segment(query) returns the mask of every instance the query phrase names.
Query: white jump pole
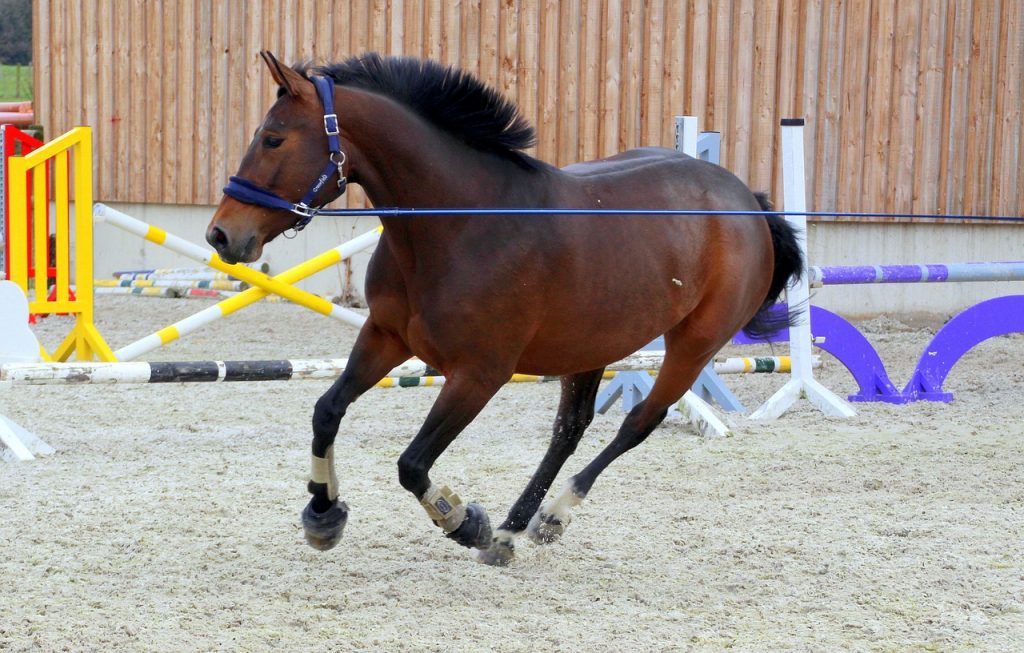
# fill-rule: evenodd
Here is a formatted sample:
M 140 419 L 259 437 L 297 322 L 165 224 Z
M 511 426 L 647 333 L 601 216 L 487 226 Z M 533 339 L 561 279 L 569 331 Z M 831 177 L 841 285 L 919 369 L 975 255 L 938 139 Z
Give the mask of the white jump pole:
M 347 359 L 296 359 L 292 360 L 264 361 L 121 362 L 104 362 L 80 361 L 61 363 L 41 362 L 3 363 L 0 367 L 0 383 L 15 385 L 58 385 L 197 382 L 295 380 L 312 380 L 336 378 L 342 374 L 348 365 Z M 664 356 L 664 351 L 640 351 L 607 366 L 610 371 L 644 371 L 659 368 Z M 410 359 L 389 372 L 386 376 L 399 377 L 426 376 L 429 372 L 426 364 L 417 359 Z
M 795 230 L 800 250 L 803 254 L 803 266 L 799 279 L 787 286 L 787 305 L 800 309 L 797 324 L 788 328 L 791 359 L 791 379 L 761 406 L 750 415 L 750 419 L 776 419 L 803 396 L 826 415 L 841 417 L 854 417 L 855 412 L 848 402 L 839 397 L 813 378 L 810 321 L 809 286 L 806 239 L 806 215 L 789 215 L 785 218 Z M 788 212 L 806 212 L 803 131 L 804 119 L 783 119 L 781 130 L 781 141 L 784 194 L 784 210 Z

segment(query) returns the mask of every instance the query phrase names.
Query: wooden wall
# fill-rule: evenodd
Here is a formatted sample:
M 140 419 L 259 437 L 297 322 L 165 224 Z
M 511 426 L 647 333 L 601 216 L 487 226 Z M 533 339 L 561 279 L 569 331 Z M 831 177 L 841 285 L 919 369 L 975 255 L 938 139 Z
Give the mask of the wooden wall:
M 1024 57 L 1024 3 L 1017 0 L 509 0 L 291 0 L 81 0 L 36 0 L 34 20 L 36 109 L 50 136 L 82 123 L 95 127 L 97 199 L 112 201 L 214 204 L 276 91 L 256 52 L 269 47 L 285 60 L 334 60 L 368 50 L 431 57 L 469 69 L 513 98 L 538 129 L 537 157 L 560 164 L 603 156 L 637 145 L 672 145 L 672 115 L 698 115 L 703 129 L 723 132 L 723 163 L 754 187 L 781 197 L 777 126 L 780 117 L 806 116 L 810 207 L 825 210 L 1024 214 L 1024 133 L 1021 110 Z

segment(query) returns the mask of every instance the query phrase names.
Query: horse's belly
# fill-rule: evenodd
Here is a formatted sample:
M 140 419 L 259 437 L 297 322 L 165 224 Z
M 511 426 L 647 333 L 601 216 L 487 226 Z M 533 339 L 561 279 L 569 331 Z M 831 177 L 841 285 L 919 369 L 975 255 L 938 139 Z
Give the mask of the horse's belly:
M 769 275 L 753 256 L 747 261 L 723 251 L 715 251 L 707 257 L 688 249 L 675 234 L 664 234 L 661 239 L 649 238 L 646 251 L 609 255 L 601 268 L 591 266 L 585 273 L 550 279 L 545 315 L 519 359 L 518 370 L 523 373 L 559 375 L 604 367 L 633 353 L 688 319 L 692 322 L 693 333 L 701 342 L 721 346 L 753 316 L 763 299 Z M 708 269 L 708 259 L 724 266 L 729 261 L 727 273 L 715 273 Z
M 593 306 L 578 306 L 564 312 L 563 317 L 542 325 L 519 359 L 516 371 L 527 374 L 558 375 L 604 367 L 637 351 L 682 321 L 692 308 L 695 300 L 656 305 L 647 304 L 641 311 L 628 308 L 616 311 L 612 307 L 594 312 Z
M 604 368 L 622 359 L 638 350 L 638 347 L 625 350 L 620 349 L 618 354 L 610 354 L 596 350 L 570 352 L 543 348 L 532 349 L 524 353 L 515 368 L 515 373 L 544 376 L 560 376 L 584 371 Z

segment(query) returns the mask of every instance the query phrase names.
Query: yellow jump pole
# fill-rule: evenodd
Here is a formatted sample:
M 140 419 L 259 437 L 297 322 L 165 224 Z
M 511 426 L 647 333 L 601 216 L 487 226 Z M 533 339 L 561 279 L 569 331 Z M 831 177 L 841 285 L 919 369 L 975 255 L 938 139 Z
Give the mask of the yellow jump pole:
M 128 361 L 133 360 L 146 353 L 174 341 L 183 336 L 254 303 L 268 296 L 269 292 L 261 288 L 252 287 L 126 346 L 114 352 L 119 361 Z M 332 266 L 360 251 L 375 246 L 383 229 L 379 227 L 371 231 L 327 251 L 275 276 L 274 279 L 283 283 L 292 284 L 322 270 Z
M 307 292 L 241 264 L 227 264 L 216 253 L 125 214 L 103 204 L 97 203 L 94 208 L 94 216 L 98 221 L 106 222 L 177 253 L 229 274 L 234 277 L 314 311 L 360 328 L 365 321 L 365 317 L 355 312 L 336 305 L 322 298 Z

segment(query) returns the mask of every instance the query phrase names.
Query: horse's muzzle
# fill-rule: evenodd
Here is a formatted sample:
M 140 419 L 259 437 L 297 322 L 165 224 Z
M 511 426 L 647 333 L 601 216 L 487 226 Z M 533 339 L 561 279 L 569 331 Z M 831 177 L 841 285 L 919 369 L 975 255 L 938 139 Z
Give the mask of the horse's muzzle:
M 249 237 L 233 238 L 223 229 L 216 225 L 212 225 L 207 229 L 206 240 L 217 252 L 221 259 L 228 263 L 251 262 L 255 260 L 259 254 L 256 250 L 256 235 L 249 235 Z

